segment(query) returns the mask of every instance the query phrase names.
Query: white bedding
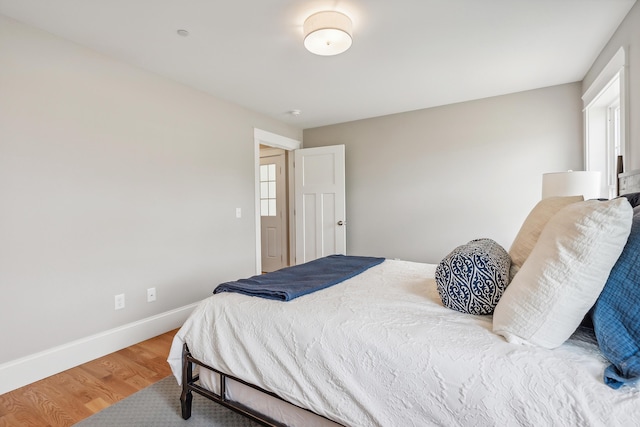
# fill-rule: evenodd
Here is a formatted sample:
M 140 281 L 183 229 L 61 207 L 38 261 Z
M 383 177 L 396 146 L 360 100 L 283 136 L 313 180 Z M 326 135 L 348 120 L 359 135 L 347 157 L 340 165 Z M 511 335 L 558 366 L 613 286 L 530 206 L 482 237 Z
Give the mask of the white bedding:
M 221 293 L 202 301 L 175 337 L 169 358 L 174 375 L 181 382 L 181 344 L 186 341 L 194 357 L 214 367 L 279 395 L 286 400 L 347 426 L 412 426 L 569 425 L 592 426 L 638 425 L 640 421 L 640 389 L 626 387 L 615 391 L 603 384 L 602 377 L 606 364 L 590 334 L 577 333 L 565 344 L 554 350 L 511 344 L 493 333 L 491 316 L 466 315 L 443 307 L 438 296 L 434 278 L 435 265 L 388 260 L 358 276 L 330 288 L 286 302 L 275 301 L 229 293 Z

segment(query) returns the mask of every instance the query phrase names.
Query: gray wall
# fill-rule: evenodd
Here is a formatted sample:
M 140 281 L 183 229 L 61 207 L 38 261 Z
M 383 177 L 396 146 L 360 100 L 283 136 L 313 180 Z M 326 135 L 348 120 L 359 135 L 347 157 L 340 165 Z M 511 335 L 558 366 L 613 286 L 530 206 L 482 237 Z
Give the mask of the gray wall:
M 627 171 L 631 170 L 640 169 L 640 2 L 636 2 L 596 60 L 584 78 L 582 86 L 583 92 L 587 90 L 621 46 L 626 48 L 627 66 L 626 70 L 629 100 L 627 145 L 625 163 Z
M 435 263 L 457 246 L 475 238 L 487 237 L 495 240 L 508 250 L 522 222 L 541 195 L 541 175 L 546 172 L 582 169 L 583 164 L 582 115 L 579 82 L 549 88 L 306 130 L 304 134 L 304 147 L 346 144 L 347 214 L 347 250 L 348 254 L 373 255 Z
M 217 282 L 255 274 L 254 169 L 254 127 L 301 140 L 302 131 L 96 53 L 82 47 L 0 16 L 0 290 L 0 363 L 195 302 L 209 295 Z M 114 294 L 126 293 L 126 309 L 114 312 Z M 146 288 L 157 287 L 157 302 L 146 303 Z M 243 218 L 235 219 L 235 207 L 243 208 Z

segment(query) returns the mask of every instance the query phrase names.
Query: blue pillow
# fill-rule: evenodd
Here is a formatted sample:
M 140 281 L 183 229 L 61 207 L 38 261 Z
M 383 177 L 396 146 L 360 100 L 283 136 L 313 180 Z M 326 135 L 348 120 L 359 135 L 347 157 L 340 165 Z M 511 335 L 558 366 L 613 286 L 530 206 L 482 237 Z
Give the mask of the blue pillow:
M 436 269 L 435 276 L 438 292 L 443 303 L 448 308 L 465 313 L 479 315 L 492 314 L 498 302 L 509 282 L 509 272 L 511 264 L 511 260 L 507 252 L 497 243 L 490 239 L 477 239 L 455 249 L 440 262 Z
M 595 332 L 600 349 L 604 355 L 612 364 L 604 370 L 604 382 L 612 388 L 616 389 L 625 384 L 630 384 L 640 379 L 640 213 L 636 213 L 633 218 L 631 232 L 621 255 L 612 270 L 602 292 L 592 310 L 592 318 Z

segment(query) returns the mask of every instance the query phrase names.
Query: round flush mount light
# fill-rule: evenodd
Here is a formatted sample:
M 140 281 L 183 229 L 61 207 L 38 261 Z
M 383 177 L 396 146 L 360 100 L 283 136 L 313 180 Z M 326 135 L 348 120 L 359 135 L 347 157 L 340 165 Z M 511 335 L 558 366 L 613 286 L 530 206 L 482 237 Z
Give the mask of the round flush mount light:
M 331 11 L 325 11 L 316 13 L 308 17 L 304 23 L 304 44 L 305 48 L 316 55 L 327 56 L 337 55 L 346 51 L 352 45 L 352 22 L 349 17 L 339 12 Z

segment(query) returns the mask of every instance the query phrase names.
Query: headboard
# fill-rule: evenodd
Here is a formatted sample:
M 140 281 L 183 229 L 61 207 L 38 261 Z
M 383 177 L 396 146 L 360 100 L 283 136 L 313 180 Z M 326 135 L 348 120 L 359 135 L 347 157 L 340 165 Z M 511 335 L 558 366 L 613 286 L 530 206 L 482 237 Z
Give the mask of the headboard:
M 618 174 L 618 189 L 619 195 L 640 192 L 640 169 L 636 170 Z

